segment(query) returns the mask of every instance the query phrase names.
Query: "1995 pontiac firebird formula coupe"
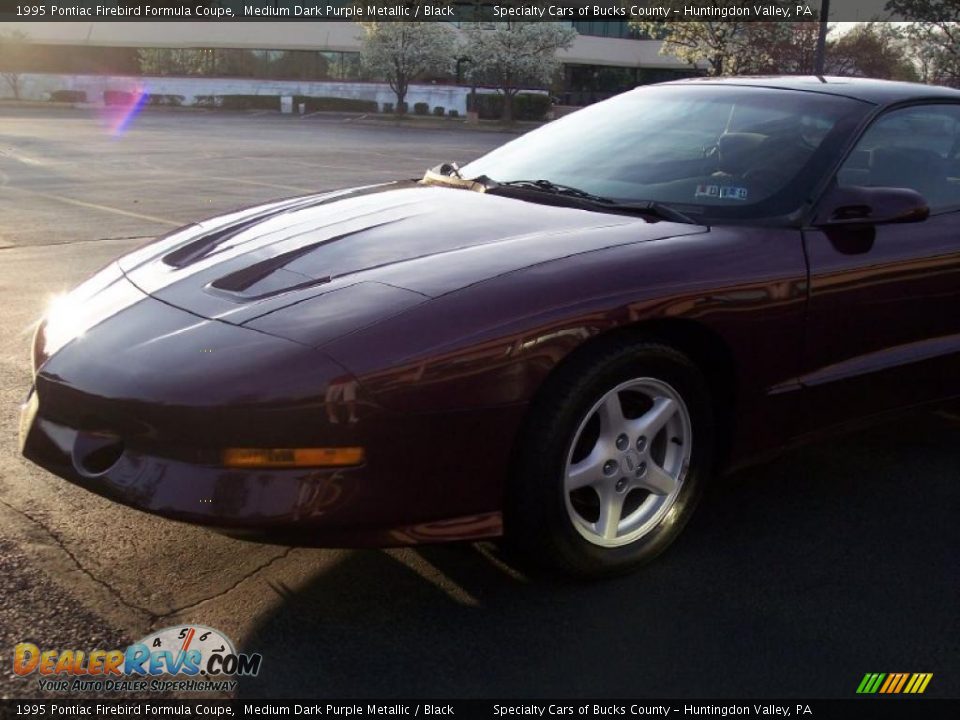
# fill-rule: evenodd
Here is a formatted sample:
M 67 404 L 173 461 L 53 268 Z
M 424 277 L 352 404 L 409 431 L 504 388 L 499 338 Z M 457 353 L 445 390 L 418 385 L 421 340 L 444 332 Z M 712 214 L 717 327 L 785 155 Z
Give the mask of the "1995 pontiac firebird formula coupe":
M 22 411 L 21 444 L 26 457 L 72 482 L 135 508 L 245 536 L 312 545 L 386 545 L 505 536 L 539 560 L 583 576 L 620 572 L 658 555 L 682 530 L 709 478 L 806 437 L 873 416 L 960 396 L 960 90 L 824 77 L 684 81 L 640 88 L 548 124 L 463 167 L 444 163 L 419 179 L 273 202 L 185 227 L 119 260 L 52 305 L 34 340 L 35 382 Z

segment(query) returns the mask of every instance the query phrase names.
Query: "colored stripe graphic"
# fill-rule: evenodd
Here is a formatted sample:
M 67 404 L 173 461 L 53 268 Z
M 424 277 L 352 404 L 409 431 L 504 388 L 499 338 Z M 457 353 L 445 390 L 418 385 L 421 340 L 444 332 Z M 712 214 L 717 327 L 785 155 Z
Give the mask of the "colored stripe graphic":
M 862 694 L 923 694 L 932 679 L 933 673 L 866 673 L 861 680 L 855 693 Z
M 899 681 L 896 686 L 896 687 L 891 690 L 895 693 L 900 693 L 908 678 L 908 673 L 901 673 Z
M 882 695 L 888 693 L 889 689 L 898 679 L 898 674 L 893 673 L 888 676 L 886 680 L 881 687 L 879 691 Z

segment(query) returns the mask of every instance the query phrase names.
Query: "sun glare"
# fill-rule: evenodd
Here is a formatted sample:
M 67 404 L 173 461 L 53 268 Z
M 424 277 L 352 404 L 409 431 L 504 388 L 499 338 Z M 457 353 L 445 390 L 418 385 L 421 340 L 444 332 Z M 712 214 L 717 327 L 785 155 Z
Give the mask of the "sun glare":
M 126 94 L 130 97 L 123 97 L 124 102 L 106 107 L 104 113 L 109 132 L 113 137 L 122 137 L 140 113 L 149 98 L 149 94 L 143 86 L 139 86 Z

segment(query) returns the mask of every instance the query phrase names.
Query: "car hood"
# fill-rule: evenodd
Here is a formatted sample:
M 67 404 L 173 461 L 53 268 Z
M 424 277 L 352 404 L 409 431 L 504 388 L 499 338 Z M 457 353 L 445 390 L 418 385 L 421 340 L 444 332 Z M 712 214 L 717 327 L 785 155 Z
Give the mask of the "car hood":
M 487 279 L 552 260 L 617 245 L 647 241 L 707 231 L 704 227 L 646 220 L 636 217 L 541 204 L 462 189 L 411 183 L 381 185 L 281 201 L 216 218 L 180 229 L 118 261 L 128 280 L 146 294 L 199 316 L 285 335 L 282 309 L 323 297 L 323 302 L 311 303 L 306 323 L 334 323 L 330 333 L 336 334 Z

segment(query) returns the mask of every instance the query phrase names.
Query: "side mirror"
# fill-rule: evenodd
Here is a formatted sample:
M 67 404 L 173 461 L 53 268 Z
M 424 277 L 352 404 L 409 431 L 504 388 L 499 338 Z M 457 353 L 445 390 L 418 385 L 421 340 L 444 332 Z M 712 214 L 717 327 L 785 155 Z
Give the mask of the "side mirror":
M 920 193 L 908 188 L 853 186 L 855 187 L 835 187 L 826 194 L 820 204 L 814 224 L 818 227 L 833 227 L 855 225 L 869 225 L 918 222 L 926 219 L 930 212 L 928 202 Z

